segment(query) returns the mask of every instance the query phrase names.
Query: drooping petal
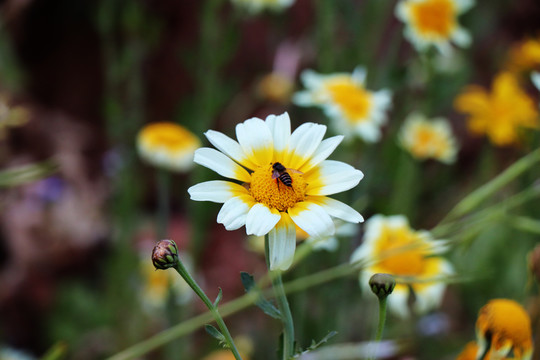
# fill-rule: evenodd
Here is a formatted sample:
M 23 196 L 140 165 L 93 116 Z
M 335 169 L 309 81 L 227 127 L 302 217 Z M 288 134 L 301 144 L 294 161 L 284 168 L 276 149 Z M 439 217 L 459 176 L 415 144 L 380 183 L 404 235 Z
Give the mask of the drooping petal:
M 235 230 L 245 225 L 247 215 L 250 209 L 254 204 L 254 199 L 249 195 L 239 195 L 241 196 L 234 197 L 226 201 L 219 212 L 217 218 L 217 222 L 223 224 L 227 230 Z
M 247 189 L 240 185 L 232 182 L 219 180 L 212 181 L 209 181 L 197 184 L 189 188 L 188 190 L 191 200 L 202 201 L 209 201 L 217 203 L 223 203 L 233 197 L 248 193 Z
M 291 134 L 290 141 L 289 156 L 286 162 L 286 166 L 290 168 L 297 169 L 301 167 L 312 155 L 319 146 L 323 138 L 326 131 L 326 126 L 313 123 L 305 123 L 300 126 Z
M 251 235 L 261 236 L 265 235 L 277 224 L 281 217 L 279 211 L 275 209 L 271 209 L 265 205 L 261 203 L 257 203 L 252 207 L 247 215 L 246 222 L 246 234 Z
M 212 130 L 208 130 L 205 135 L 212 145 L 235 161 L 246 167 L 250 169 L 253 169 L 257 166 L 249 160 L 244 153 L 239 143 L 226 135 L 220 132 Z
M 251 176 L 246 170 L 222 153 L 212 148 L 201 148 L 196 150 L 194 157 L 194 162 L 206 167 L 225 177 L 247 182 L 251 182 Z
M 272 161 L 273 153 L 273 141 L 271 132 L 266 123 L 262 119 L 256 118 L 251 118 L 236 126 L 236 133 L 238 141 L 244 153 L 251 162 L 260 166 L 268 164 Z
M 288 209 L 288 212 L 294 223 L 311 236 L 318 237 L 333 235 L 335 230 L 334 224 L 330 216 L 322 207 L 314 203 L 304 201 L 296 203 L 293 207 Z
M 361 214 L 359 213 L 351 207 L 342 202 L 328 197 L 308 196 L 305 201 L 314 203 L 322 207 L 328 214 L 332 216 L 349 222 L 356 223 L 363 222 L 364 220 Z
M 268 236 L 269 244 L 269 258 L 270 270 L 281 270 L 283 271 L 288 269 L 292 263 L 296 245 L 296 228 L 294 222 L 292 221 L 287 213 L 281 213 L 281 219 L 274 228 L 270 231 Z
M 387 297 L 388 307 L 390 311 L 404 319 L 408 318 L 410 315 L 408 304 L 408 300 L 410 291 L 406 285 L 397 283 L 391 295 Z
M 312 170 L 304 175 L 307 184 L 306 194 L 311 195 L 329 195 L 348 190 L 356 186 L 364 176 L 362 172 L 343 162 L 330 160 L 325 160 Z
M 321 162 L 327 159 L 328 156 L 333 153 L 336 148 L 341 142 L 345 136 L 339 135 L 324 140 L 322 141 L 311 157 L 305 164 L 301 166 L 298 170 L 302 172 L 307 172 L 317 165 Z

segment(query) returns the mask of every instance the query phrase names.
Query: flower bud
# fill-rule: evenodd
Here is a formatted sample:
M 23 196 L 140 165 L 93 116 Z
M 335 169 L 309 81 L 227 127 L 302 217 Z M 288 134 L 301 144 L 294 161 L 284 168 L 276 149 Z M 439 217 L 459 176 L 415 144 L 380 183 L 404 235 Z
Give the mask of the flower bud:
M 369 284 L 371 289 L 374 294 L 381 300 L 385 298 L 392 293 L 395 287 L 396 282 L 393 276 L 389 274 L 377 273 L 370 277 Z
M 173 240 L 164 239 L 166 240 L 160 240 L 155 246 L 152 251 L 152 262 L 156 269 L 160 269 L 164 270 L 175 266 L 179 260 L 178 255 L 178 250 L 177 246 Z

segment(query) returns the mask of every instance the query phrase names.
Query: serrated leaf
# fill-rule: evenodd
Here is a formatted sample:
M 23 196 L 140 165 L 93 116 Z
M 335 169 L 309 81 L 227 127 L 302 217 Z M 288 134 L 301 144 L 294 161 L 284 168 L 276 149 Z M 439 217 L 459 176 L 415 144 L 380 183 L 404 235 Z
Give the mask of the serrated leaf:
M 218 288 L 218 294 L 213 304 L 215 308 L 216 307 L 217 307 L 222 298 L 222 289 L 220 288 Z
M 226 341 L 225 337 L 218 329 L 211 325 L 207 324 L 206 323 L 205 328 L 206 332 L 213 337 L 218 340 L 221 346 L 226 347 Z
M 328 342 L 329 339 L 333 337 L 337 334 L 337 331 L 331 331 L 323 338 L 318 342 L 315 342 L 315 340 L 312 340 L 311 345 L 303 351 L 300 352 L 296 354 L 292 357 L 292 359 L 296 359 L 303 355 L 307 354 L 307 353 L 316 349 L 325 343 Z
M 262 296 L 259 289 L 255 285 L 254 277 L 250 274 L 246 272 L 241 272 L 240 277 L 241 275 L 241 280 L 246 292 L 256 292 L 258 296 L 256 302 L 255 300 L 255 305 L 259 307 L 266 314 L 276 319 L 281 319 L 281 314 L 279 310 L 269 301 Z

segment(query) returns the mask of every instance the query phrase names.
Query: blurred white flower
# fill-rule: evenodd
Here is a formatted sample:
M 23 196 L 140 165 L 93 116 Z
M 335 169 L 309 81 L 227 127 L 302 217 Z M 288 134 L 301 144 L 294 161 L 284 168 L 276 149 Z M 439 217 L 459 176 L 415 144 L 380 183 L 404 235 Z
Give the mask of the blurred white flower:
M 451 51 L 450 41 L 461 47 L 467 47 L 471 42 L 471 37 L 468 31 L 459 25 L 457 20 L 458 16 L 474 5 L 474 0 L 402 0 L 397 4 L 396 11 L 396 16 L 405 23 L 406 27 L 404 31 L 405 37 L 414 45 L 417 50 L 422 52 L 427 50 L 430 46 L 434 46 L 444 55 L 449 55 Z
M 427 119 L 424 115 L 417 113 L 413 113 L 406 118 L 399 134 L 399 144 L 414 157 L 420 160 L 431 158 L 438 160 L 444 163 L 451 163 L 455 161 L 458 148 L 457 144 L 448 121 L 444 118 L 439 118 Z
M 377 142 L 381 136 L 381 127 L 386 122 L 387 112 L 391 105 L 391 92 L 387 90 L 371 91 L 365 88 L 366 70 L 361 67 L 357 67 L 352 74 L 346 73 L 337 73 L 326 75 L 319 74 L 311 70 L 305 70 L 301 75 L 301 80 L 307 90 L 298 92 L 293 97 L 293 102 L 300 106 L 318 106 L 322 108 L 327 116 L 332 120 L 331 124 L 338 133 L 357 135 L 367 142 Z
M 351 257 L 351 262 L 362 261 L 368 263 L 360 274 L 359 278 L 361 286 L 369 292 L 369 280 L 372 275 L 378 273 L 390 274 L 396 276 L 396 285 L 393 292 L 387 298 L 389 310 L 404 318 L 409 316 L 408 301 L 412 290 L 415 300 L 413 307 L 418 314 L 424 313 L 439 306 L 441 302 L 446 286 L 444 280 L 435 278 L 448 276 L 453 274 L 453 267 L 448 261 L 441 257 L 436 255 L 446 249 L 446 242 L 433 240 L 430 233 L 426 231 L 416 231 L 410 228 L 406 217 L 400 215 L 387 217 L 380 215 L 375 215 L 366 222 L 364 240 L 360 247 L 355 250 Z

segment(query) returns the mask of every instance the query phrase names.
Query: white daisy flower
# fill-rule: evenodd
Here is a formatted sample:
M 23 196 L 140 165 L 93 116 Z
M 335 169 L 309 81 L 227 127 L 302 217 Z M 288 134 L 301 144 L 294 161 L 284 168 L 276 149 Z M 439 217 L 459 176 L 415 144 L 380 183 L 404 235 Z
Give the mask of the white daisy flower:
M 387 298 L 389 310 L 404 318 L 409 316 L 408 300 L 412 289 L 415 296 L 414 310 L 419 314 L 424 313 L 440 305 L 446 286 L 445 282 L 428 280 L 453 274 L 453 267 L 448 261 L 436 255 L 445 249 L 446 242 L 433 240 L 430 233 L 426 231 L 415 231 L 409 227 L 407 218 L 401 215 L 385 217 L 381 215 L 375 215 L 366 222 L 364 240 L 361 246 L 355 250 L 351 257 L 351 262 L 361 261 L 367 261 L 367 265 L 359 275 L 360 285 L 369 291 L 369 278 L 376 273 L 384 273 L 396 276 L 397 283 L 393 292 Z M 411 279 L 412 283 L 400 282 L 400 278 L 405 279 Z
M 421 160 L 432 158 L 448 164 L 455 161 L 458 147 L 449 123 L 445 118 L 439 118 L 427 119 L 424 115 L 417 113 L 411 113 L 405 120 L 399 134 L 399 144 L 414 157 Z
M 336 132 L 347 134 L 353 133 L 367 142 L 377 142 L 381 136 L 381 127 L 386 121 L 386 113 L 391 105 L 391 92 L 387 90 L 381 90 L 374 92 L 370 91 L 365 88 L 366 71 L 361 67 L 357 67 L 352 74 L 346 73 L 338 73 L 327 75 L 319 74 L 311 70 L 305 70 L 301 75 L 301 79 L 307 90 L 298 92 L 293 97 L 293 102 L 300 106 L 318 106 L 322 107 L 326 115 L 332 120 L 332 124 Z
M 201 146 L 200 141 L 195 135 L 185 128 L 180 125 L 169 122 L 158 122 L 148 124 L 140 130 L 137 136 L 137 147 L 139 154 L 143 160 L 152 165 L 174 171 L 182 172 L 190 170 L 193 164 L 194 151 Z
M 217 149 L 203 148 L 196 150 L 194 161 L 234 181 L 214 180 L 195 185 L 187 190 L 193 200 L 224 203 L 216 219 L 228 230 L 235 230 L 245 226 L 247 235 L 262 236 L 268 234 L 269 244 L 270 269 L 286 270 L 292 262 L 296 244 L 296 225 L 310 235 L 319 237 L 335 233 L 333 217 L 355 223 L 363 221 L 362 216 L 350 206 L 326 196 L 351 189 L 357 185 L 363 176 L 362 172 L 340 161 L 326 160 L 342 140 L 344 136 L 336 136 L 323 140 L 327 126 L 305 122 L 292 133 L 288 113 L 277 116 L 271 115 L 265 119 L 252 118 L 235 126 L 238 142 L 217 131 L 209 130 L 204 134 Z
M 246 9 L 249 13 L 255 14 L 267 9 L 274 11 L 280 11 L 285 9 L 289 7 L 293 4 L 295 0 L 232 0 L 233 4 L 239 7 Z
M 463 28 L 459 25 L 457 20 L 458 16 L 474 5 L 474 0 L 402 0 L 397 4 L 396 11 L 396 16 L 407 25 L 404 32 L 406 38 L 413 44 L 418 51 L 424 51 L 433 45 L 444 55 L 449 55 L 451 51 L 450 41 L 461 47 L 467 47 L 471 42 L 471 37 L 468 31 Z

